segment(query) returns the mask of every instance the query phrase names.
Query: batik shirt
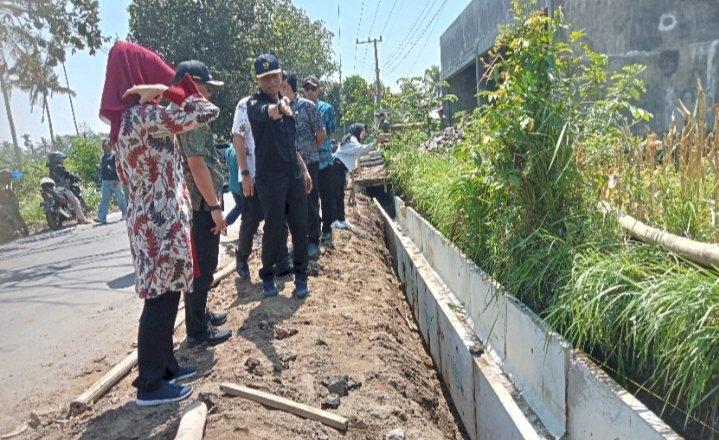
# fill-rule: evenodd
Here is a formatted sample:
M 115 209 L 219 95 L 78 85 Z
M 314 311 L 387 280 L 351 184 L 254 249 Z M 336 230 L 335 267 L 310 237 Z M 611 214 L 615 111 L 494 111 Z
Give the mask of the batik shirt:
M 250 174 L 254 179 L 256 166 L 255 165 L 255 146 L 254 139 L 252 135 L 251 127 L 247 111 L 247 103 L 250 97 L 245 97 L 239 101 L 236 107 L 233 123 L 232 132 L 233 135 L 237 134 L 243 138 L 245 147 L 247 151 L 247 164 Z
M 297 148 L 306 164 L 315 163 L 319 161 L 319 152 L 317 142 L 316 133 L 325 131 L 324 123 L 320 111 L 312 101 L 298 96 L 291 104 L 295 115 L 296 135 L 296 142 Z
M 218 116 L 220 110 L 200 95 L 191 79 L 187 78 L 168 89 L 162 96 L 177 105 L 168 108 L 155 104 L 134 105 L 123 112 L 116 153 L 118 173 L 121 180 L 128 188 L 127 227 L 135 270 L 136 290 L 142 299 L 151 299 L 169 291 L 190 291 L 192 287 L 193 271 L 191 236 L 191 207 L 189 193 L 183 176 L 180 153 L 175 142 L 175 135 L 207 124 Z
M 319 152 L 319 160 L 320 164 L 318 168 L 323 169 L 329 166 L 333 163 L 332 150 L 330 139 L 336 130 L 336 117 L 334 107 L 328 103 L 320 100 L 317 104 L 317 107 L 321 112 L 325 129 L 327 135 Z

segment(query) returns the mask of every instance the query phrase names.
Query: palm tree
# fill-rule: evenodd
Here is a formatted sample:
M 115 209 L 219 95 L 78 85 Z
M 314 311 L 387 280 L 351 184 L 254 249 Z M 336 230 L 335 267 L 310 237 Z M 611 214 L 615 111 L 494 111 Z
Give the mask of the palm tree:
M 16 165 L 20 171 L 23 169 L 21 151 L 19 146 L 13 117 L 10 102 L 10 94 L 8 68 L 4 57 L 0 50 L 0 88 L 3 98 L 9 126 L 16 156 Z
M 48 98 L 53 96 L 54 93 L 62 93 L 74 95 L 73 91 L 67 87 L 61 85 L 58 75 L 55 73 L 53 68 L 56 64 L 52 59 L 44 58 L 37 52 L 29 56 L 22 55 L 18 61 L 18 65 L 22 65 L 22 70 L 25 74 L 11 81 L 13 86 L 28 93 L 31 107 L 31 111 L 40 102 L 43 110 L 43 121 L 46 114 L 50 133 L 52 145 L 55 145 L 55 138 L 50 111 L 49 109 Z
M 48 63 L 50 70 L 59 62 L 65 61 L 66 49 L 79 50 L 88 50 L 91 55 L 102 46 L 104 39 L 100 33 L 97 1 L 37 0 L 0 0 L 0 90 L 3 96 L 18 163 L 18 168 L 22 169 L 22 158 L 10 105 L 10 93 L 14 83 L 13 78 L 17 78 L 23 82 L 28 81 L 28 75 L 21 64 L 19 59 L 42 53 L 46 60 L 52 59 L 54 63 Z M 40 87 L 40 91 L 35 100 L 35 104 L 42 95 L 44 112 L 48 114 L 48 121 L 51 125 L 47 103 L 47 96 L 62 89 L 54 87 Z

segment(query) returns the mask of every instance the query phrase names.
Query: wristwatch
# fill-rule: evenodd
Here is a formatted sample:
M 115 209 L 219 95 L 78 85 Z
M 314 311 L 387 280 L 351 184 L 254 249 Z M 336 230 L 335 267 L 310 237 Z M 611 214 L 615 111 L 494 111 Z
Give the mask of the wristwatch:
M 210 212 L 215 211 L 217 210 L 222 211 L 222 209 L 221 205 L 217 205 L 213 206 L 208 205 Z
M 249 170 L 247 169 L 243 170 L 241 172 L 242 177 L 243 176 L 249 176 L 250 174 Z

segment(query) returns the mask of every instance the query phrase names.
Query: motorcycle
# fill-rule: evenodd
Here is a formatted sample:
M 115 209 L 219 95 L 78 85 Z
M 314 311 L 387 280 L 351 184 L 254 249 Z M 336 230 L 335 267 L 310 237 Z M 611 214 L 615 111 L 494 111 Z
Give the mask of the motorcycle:
M 6 227 L 0 228 L 0 242 L 5 242 L 21 236 L 27 236 L 29 232 L 28 228 L 20 213 L 19 201 L 12 187 L 11 179 L 12 175 L 10 172 L 4 171 L 0 173 L 0 224 L 10 226 Z
M 41 205 L 43 207 L 48 225 L 50 229 L 55 230 L 59 229 L 65 221 L 75 219 L 74 211 L 66 198 L 63 194 L 66 188 L 60 186 L 56 186 L 55 181 L 49 177 L 45 177 L 40 180 L 42 200 Z M 78 187 L 73 184 L 69 188 L 79 199 L 83 210 L 87 209 L 84 201 L 80 196 Z

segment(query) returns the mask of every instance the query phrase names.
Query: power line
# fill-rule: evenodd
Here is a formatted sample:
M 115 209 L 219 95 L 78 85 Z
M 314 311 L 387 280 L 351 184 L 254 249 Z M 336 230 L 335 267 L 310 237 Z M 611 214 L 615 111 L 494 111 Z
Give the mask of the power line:
M 439 22 L 439 18 L 441 15 L 437 19 L 432 26 L 432 28 L 429 33 L 425 39 L 424 43 L 420 49 L 419 51 L 420 55 L 423 52 L 427 45 L 431 37 L 435 27 Z M 412 65 L 408 70 L 407 72 L 407 76 L 409 76 L 410 75 L 412 70 L 415 66 L 420 57 L 418 56 L 419 57 L 415 57 L 415 60 Z M 440 7 L 440 11 L 443 9 L 445 4 L 444 4 Z
M 428 0 L 412 26 L 411 25 L 410 31 L 405 37 L 401 44 L 389 55 L 390 64 L 399 57 L 399 55 L 406 46 L 409 41 L 413 39 L 424 21 L 429 14 L 429 12 L 433 7 L 437 0 L 434 0 L 434 2 L 430 3 L 430 0 Z
M 409 47 L 416 43 L 417 40 L 426 32 L 428 24 L 425 26 L 425 21 L 430 15 L 438 0 L 435 0 L 431 5 L 428 3 L 421 16 L 418 23 L 414 28 L 412 33 L 406 38 L 401 47 L 396 50 L 390 61 L 391 66 L 385 66 L 389 68 L 396 68 L 398 61 L 402 55 L 407 53 Z
M 358 40 L 359 36 L 359 31 L 360 31 L 363 13 L 364 4 L 364 0 L 363 0 L 361 4 L 360 17 L 358 22 L 358 26 L 356 36 L 356 40 Z M 357 50 L 357 45 L 355 45 L 354 57 L 353 64 L 353 70 L 356 70 Z
M 434 24 L 439 17 L 440 12 L 442 11 L 448 0 L 444 0 L 440 7 L 430 21 L 427 27 L 424 27 L 423 31 L 407 49 L 404 54 L 394 65 L 394 67 L 388 69 L 387 74 L 391 73 L 396 70 L 403 61 L 407 58 L 421 38 L 422 38 L 427 31 L 429 25 Z
M 398 0 L 394 0 L 394 1 L 389 13 L 380 33 L 380 35 L 384 35 L 384 32 L 391 18 Z
M 381 1 L 382 0 L 377 0 L 377 5 L 375 9 L 375 12 L 373 17 L 371 26 L 369 31 L 368 36 L 371 35 L 373 30 L 377 15 Z M 364 65 L 368 48 L 368 46 L 366 46 L 362 61 L 362 65 Z

